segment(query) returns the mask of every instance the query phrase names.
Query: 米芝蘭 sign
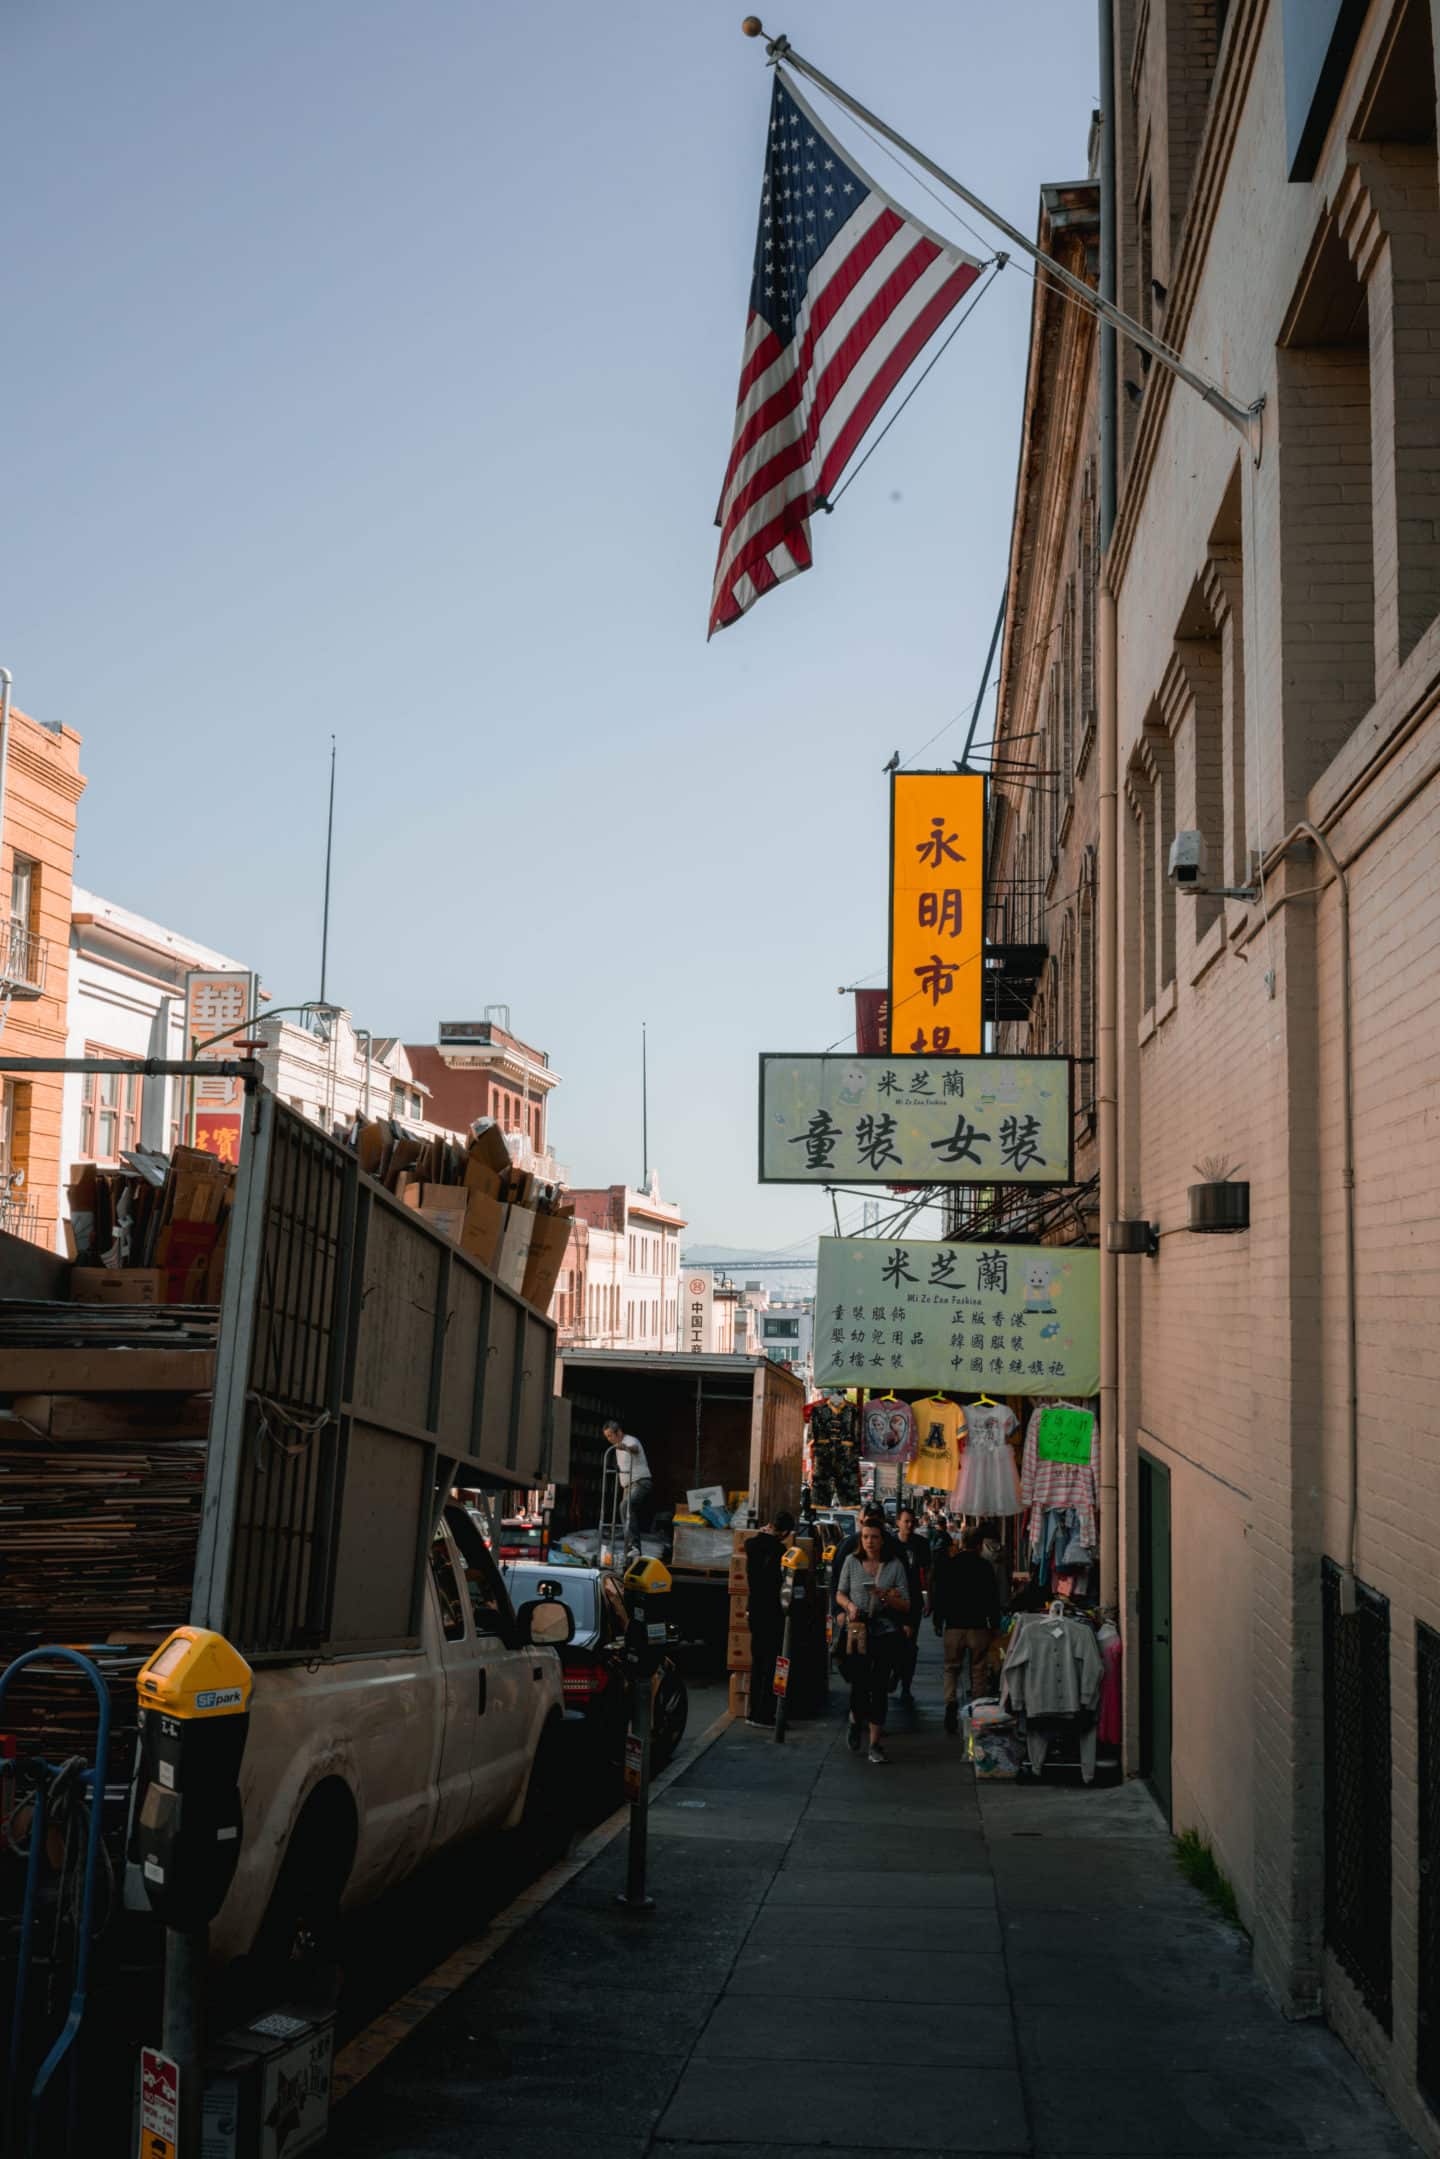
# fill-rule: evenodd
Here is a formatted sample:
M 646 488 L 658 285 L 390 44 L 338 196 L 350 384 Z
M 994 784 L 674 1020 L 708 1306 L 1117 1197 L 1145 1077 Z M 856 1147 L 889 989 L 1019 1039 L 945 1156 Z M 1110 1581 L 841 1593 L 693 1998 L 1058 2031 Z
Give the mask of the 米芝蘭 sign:
M 1066 1058 L 989 1056 L 932 1058 L 904 1055 L 761 1053 L 759 1079 L 759 1181 L 763 1183 L 842 1184 L 1013 1183 L 1047 1185 L 1073 1182 L 1072 1063 Z
M 978 1053 L 982 1047 L 983 928 L 985 779 L 980 773 L 893 773 L 891 817 L 891 879 L 888 1038 L 892 1050 L 934 1055 Z
M 815 1378 L 818 1385 L 990 1391 L 994 1395 L 1091 1396 L 1099 1387 L 1099 1254 L 1090 1248 L 932 1241 L 904 1238 L 819 1239 L 815 1324 Z

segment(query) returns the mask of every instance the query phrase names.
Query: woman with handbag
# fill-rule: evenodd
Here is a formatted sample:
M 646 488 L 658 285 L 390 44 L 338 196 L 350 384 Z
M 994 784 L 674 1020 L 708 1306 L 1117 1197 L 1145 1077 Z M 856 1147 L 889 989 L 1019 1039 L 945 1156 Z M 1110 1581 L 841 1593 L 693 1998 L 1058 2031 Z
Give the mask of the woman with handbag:
M 861 1526 L 859 1550 L 849 1555 L 842 1568 L 836 1602 L 847 1621 L 844 1675 L 850 1681 L 850 1716 L 847 1743 L 857 1753 L 862 1746 L 862 1727 L 868 1726 L 869 1761 L 878 1766 L 887 1762 L 882 1743 L 890 1683 L 905 1642 L 903 1628 L 911 1603 L 909 1579 L 902 1559 L 885 1555 L 886 1534 L 881 1524 L 867 1519 Z

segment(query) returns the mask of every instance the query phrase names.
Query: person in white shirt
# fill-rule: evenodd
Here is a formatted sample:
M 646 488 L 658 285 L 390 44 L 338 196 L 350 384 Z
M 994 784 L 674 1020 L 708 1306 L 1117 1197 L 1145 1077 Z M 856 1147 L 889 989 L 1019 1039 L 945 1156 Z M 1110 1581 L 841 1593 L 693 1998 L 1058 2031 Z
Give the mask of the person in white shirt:
M 617 1474 L 621 1495 L 625 1502 L 625 1539 L 627 1548 L 639 1546 L 640 1536 L 650 1519 L 653 1484 L 647 1457 L 640 1441 L 632 1435 L 626 1434 L 619 1422 L 611 1421 L 604 1426 L 604 1437 L 615 1450 Z

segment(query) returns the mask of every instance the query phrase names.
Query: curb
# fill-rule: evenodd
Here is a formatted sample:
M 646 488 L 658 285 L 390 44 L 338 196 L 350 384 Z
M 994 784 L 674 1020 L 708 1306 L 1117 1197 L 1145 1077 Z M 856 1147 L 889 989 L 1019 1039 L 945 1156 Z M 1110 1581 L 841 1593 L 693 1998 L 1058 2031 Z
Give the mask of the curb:
M 479 1969 L 522 1927 L 613 1842 L 627 1826 L 631 1809 L 626 1802 L 578 1841 L 570 1856 L 547 1869 L 467 1943 L 455 1951 L 345 2044 L 334 2058 L 330 2103 L 335 2107 L 387 2058 L 392 2051 Z M 688 1771 L 734 1721 L 728 1708 L 691 1742 L 683 1743 L 675 1759 L 651 1785 L 652 1800 Z

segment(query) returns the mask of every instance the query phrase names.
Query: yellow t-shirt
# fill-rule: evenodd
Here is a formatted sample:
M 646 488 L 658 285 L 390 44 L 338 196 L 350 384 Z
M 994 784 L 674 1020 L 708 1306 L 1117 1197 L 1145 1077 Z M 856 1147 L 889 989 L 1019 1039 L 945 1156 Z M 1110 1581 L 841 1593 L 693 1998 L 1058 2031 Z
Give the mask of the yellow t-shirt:
M 966 1429 L 965 1415 L 961 1405 L 938 1395 L 912 1404 L 917 1436 L 916 1453 L 906 1472 L 907 1481 L 915 1485 L 949 1492 L 958 1480 L 960 1469 L 960 1452 Z

